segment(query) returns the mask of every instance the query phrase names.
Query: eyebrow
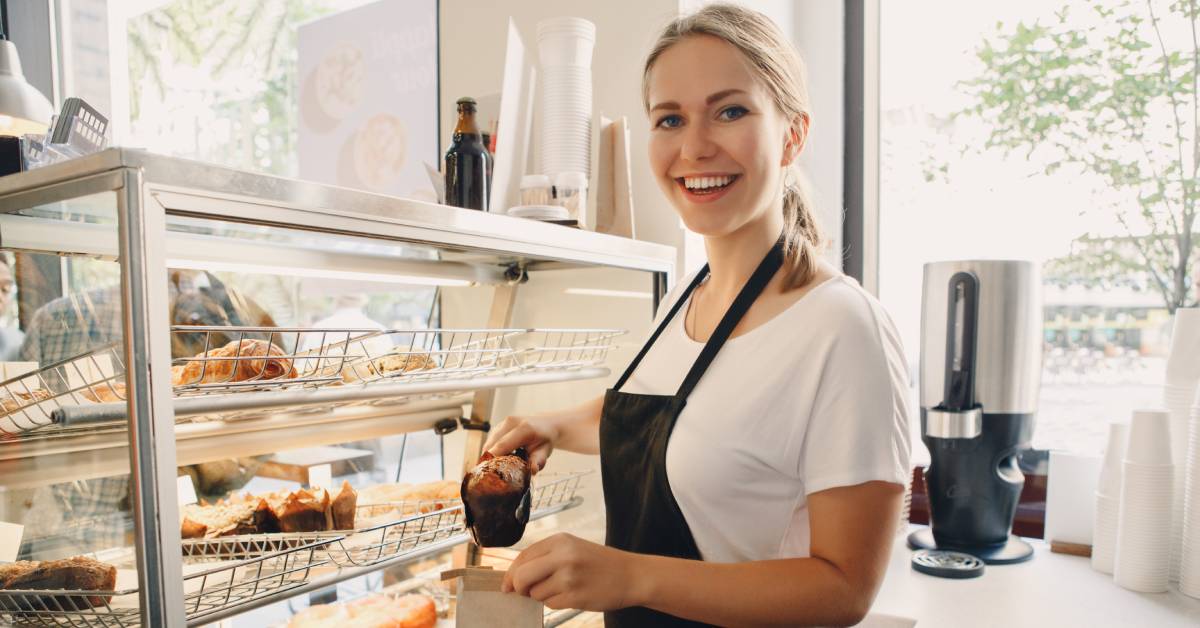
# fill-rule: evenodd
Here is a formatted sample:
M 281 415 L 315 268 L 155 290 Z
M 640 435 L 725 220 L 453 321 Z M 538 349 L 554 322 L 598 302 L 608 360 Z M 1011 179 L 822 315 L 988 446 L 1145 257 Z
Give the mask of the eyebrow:
M 705 105 L 710 105 L 727 97 L 736 94 L 746 94 L 744 90 L 734 88 L 720 91 L 709 95 L 705 100 Z M 682 108 L 677 102 L 671 101 L 666 102 L 658 103 L 651 107 L 650 112 L 661 109 L 678 110 Z

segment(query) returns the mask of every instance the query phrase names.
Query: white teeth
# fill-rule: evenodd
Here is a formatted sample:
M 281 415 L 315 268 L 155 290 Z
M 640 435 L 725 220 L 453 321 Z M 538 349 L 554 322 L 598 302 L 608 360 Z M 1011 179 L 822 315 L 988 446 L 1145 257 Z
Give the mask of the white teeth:
M 689 189 L 702 189 L 718 187 L 722 187 L 730 183 L 735 178 L 731 176 L 722 176 L 718 177 L 684 177 L 684 185 Z

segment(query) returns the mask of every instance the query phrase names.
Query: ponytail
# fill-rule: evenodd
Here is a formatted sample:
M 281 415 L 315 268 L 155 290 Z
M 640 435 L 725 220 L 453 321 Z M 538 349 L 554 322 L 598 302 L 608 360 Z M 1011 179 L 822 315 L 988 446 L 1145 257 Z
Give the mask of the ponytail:
M 783 194 L 784 232 L 785 273 L 784 290 L 799 288 L 812 281 L 818 270 L 818 261 L 819 253 L 825 246 L 824 236 L 812 202 L 808 183 L 797 168 L 792 167 L 787 174 L 788 181 L 785 185 Z

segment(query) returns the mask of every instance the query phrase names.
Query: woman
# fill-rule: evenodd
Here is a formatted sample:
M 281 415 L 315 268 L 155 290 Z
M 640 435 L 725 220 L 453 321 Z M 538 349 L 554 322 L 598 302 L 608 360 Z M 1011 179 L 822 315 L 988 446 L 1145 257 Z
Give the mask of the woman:
M 808 133 L 809 110 L 801 60 L 774 25 L 759 13 L 729 5 L 711 5 L 666 27 L 645 65 L 643 93 L 651 124 L 650 161 L 659 183 L 688 228 L 704 236 L 709 266 L 681 282 L 666 300 L 652 336 L 615 386 L 604 397 L 565 411 L 507 419 L 492 432 L 487 448 L 498 455 L 526 445 L 537 470 L 555 448 L 600 455 L 608 521 L 605 547 L 561 534 L 529 546 L 513 563 L 503 586 L 551 606 L 606 611 L 607 626 L 768 625 L 854 625 L 867 614 L 886 568 L 908 474 L 909 437 L 903 359 L 897 335 L 876 300 L 817 256 L 822 240 L 811 207 L 791 174 Z

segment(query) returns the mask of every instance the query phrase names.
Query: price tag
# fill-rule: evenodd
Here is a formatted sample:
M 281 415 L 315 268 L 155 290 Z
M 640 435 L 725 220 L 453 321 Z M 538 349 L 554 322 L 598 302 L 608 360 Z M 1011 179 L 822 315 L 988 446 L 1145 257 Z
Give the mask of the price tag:
M 0 562 L 12 562 L 16 561 L 21 544 L 23 533 L 23 525 L 4 522 L 0 522 Z
M 329 490 L 332 483 L 331 464 L 321 464 L 308 467 L 308 483 L 311 488 L 321 488 Z
M 191 475 L 182 475 L 177 477 L 177 488 L 179 504 L 181 507 L 187 505 L 192 504 L 197 502 L 197 496 Z
M 12 379 L 36 371 L 39 366 L 37 362 L 0 362 L 0 372 L 5 380 Z M 35 383 L 36 388 L 42 386 L 39 384 Z

